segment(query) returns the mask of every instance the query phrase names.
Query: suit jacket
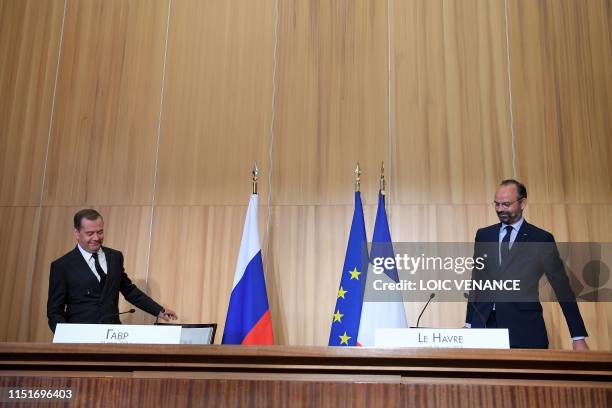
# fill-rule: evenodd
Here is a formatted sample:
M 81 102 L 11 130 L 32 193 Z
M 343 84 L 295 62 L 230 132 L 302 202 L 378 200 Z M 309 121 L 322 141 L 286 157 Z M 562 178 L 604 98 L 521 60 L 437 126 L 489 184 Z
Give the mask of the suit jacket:
M 520 292 L 488 293 L 476 291 L 471 292 L 465 321 L 475 328 L 484 328 L 495 303 L 497 327 L 509 329 L 510 344 L 511 348 L 548 348 L 548 339 L 539 298 L 539 280 L 545 274 L 554 290 L 563 312 L 572 337 L 587 336 L 587 332 L 578 308 L 553 236 L 548 232 L 524 221 L 511 248 L 510 255 L 505 258 L 500 266 L 499 259 L 499 237 L 501 224 L 495 224 L 478 230 L 475 239 L 474 257 L 484 257 L 486 266 L 481 270 L 474 269 L 472 279 L 520 279 Z
M 49 289 L 47 307 L 47 315 L 50 328 L 54 332 L 57 323 L 101 323 L 120 324 L 118 305 L 120 291 L 127 301 L 150 314 L 157 316 L 163 308 L 134 285 L 127 275 L 124 270 L 124 262 L 122 253 L 111 248 L 103 247 L 107 265 L 107 277 L 103 288 L 76 246 L 73 250 L 51 263 L 49 282 Z

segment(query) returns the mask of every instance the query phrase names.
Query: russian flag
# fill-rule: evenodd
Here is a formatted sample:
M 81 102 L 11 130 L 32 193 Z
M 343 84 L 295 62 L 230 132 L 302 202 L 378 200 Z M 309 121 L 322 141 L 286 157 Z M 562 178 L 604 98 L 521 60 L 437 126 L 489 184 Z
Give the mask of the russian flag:
M 237 261 L 235 276 L 229 304 L 222 343 L 225 344 L 270 345 L 274 343 L 271 318 L 267 296 L 258 230 L 258 196 L 252 193 L 247 211 L 240 250 Z

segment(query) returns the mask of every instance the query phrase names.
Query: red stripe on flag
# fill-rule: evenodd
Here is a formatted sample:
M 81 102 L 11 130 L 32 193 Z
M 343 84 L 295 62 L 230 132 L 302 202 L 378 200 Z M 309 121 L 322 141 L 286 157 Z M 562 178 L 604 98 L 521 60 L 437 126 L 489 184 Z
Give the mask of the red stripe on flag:
M 247 334 L 242 342 L 243 345 L 273 345 L 274 343 L 272 326 L 270 312 L 268 309 L 254 326 L 248 334 Z

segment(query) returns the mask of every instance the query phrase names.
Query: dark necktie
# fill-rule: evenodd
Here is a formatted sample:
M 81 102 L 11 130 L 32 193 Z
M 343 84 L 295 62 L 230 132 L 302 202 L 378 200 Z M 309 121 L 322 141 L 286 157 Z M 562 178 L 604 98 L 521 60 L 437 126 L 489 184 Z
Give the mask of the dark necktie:
M 93 253 L 92 256 L 94 258 L 95 264 L 95 268 L 97 272 L 100 277 L 100 285 L 103 287 L 107 276 L 100 264 L 98 258 L 98 253 Z
M 500 263 L 507 259 L 510 253 L 510 241 L 511 235 L 513 228 L 512 226 L 507 226 L 505 227 L 506 233 L 501 242 L 500 248 L 501 256 L 501 261 Z

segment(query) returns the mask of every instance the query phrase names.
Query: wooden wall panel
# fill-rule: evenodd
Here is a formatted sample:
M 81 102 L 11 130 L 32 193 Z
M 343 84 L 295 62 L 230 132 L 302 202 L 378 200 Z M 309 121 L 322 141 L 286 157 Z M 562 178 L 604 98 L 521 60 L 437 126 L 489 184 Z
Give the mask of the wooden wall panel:
M 0 225 L 2 225 L 2 232 L 0 236 L 0 310 L 5 311 L 0 316 L 0 341 L 27 341 L 27 332 L 22 328 L 28 323 L 27 309 L 30 301 L 29 290 L 31 284 L 33 264 L 33 243 L 35 239 L 37 209 L 32 207 L 0 207 Z
M 163 205 L 198 205 L 209 204 L 244 205 L 249 193 L 248 179 L 253 162 L 257 161 L 261 171 L 260 196 L 267 197 L 269 136 L 270 132 L 272 103 L 272 73 L 274 46 L 274 0 L 254 1 L 249 0 L 223 1 L 176 0 L 172 4 L 166 74 L 156 201 Z
M 514 0 L 509 2 L 509 25 L 518 162 L 518 175 L 531 189 L 531 202 L 536 203 L 612 203 L 612 67 L 611 6 L 609 0 L 544 0 L 540 1 Z
M 63 0 L 48 1 L 26 0 L 22 1 L 2 0 L 0 4 L 0 82 L 0 94 L 3 100 L 0 104 L 0 184 L 0 205 L 37 205 L 40 200 L 41 183 L 48 135 L 53 90 L 55 79 L 63 10 Z
M 381 161 L 387 161 L 388 152 L 387 113 L 387 17 L 386 2 L 373 0 L 345 1 L 318 0 L 309 2 L 294 0 L 281 2 L 278 57 L 278 85 L 276 109 L 272 203 L 301 205 L 320 204 L 352 204 L 355 162 L 360 159 L 364 171 L 362 189 L 365 198 L 376 200 Z
M 392 2 L 391 24 L 392 134 L 392 203 L 403 204 L 439 204 L 485 203 L 492 199 L 497 181 L 512 176 L 512 154 L 504 22 L 504 2 L 485 0 L 451 1 L 412 0 Z
M 330 326 L 344 261 L 353 212 L 353 206 L 336 205 L 338 206 L 276 206 L 272 208 L 268 278 L 269 295 L 278 344 L 323 346 L 328 344 Z M 364 210 L 366 233 L 371 236 L 376 210 L 376 205 L 365 205 Z
M 125 271 L 133 282 L 142 290 L 153 297 L 156 290 L 154 283 L 149 280 L 149 250 L 151 219 L 151 207 L 103 207 L 99 209 L 105 218 L 105 245 L 121 251 L 124 256 Z M 135 324 L 150 323 L 154 321 L 154 317 L 137 308 L 135 314 L 126 314 L 121 317 L 122 322 Z M 120 296 L 119 311 L 126 311 L 133 307 Z M 160 304 L 164 305 L 164 299 L 154 297 Z
M 274 325 L 278 344 L 326 345 L 347 243 L 353 209 L 354 171 L 356 161 L 361 160 L 363 204 L 376 204 L 381 161 L 387 161 L 387 53 L 386 3 L 374 1 L 317 1 L 313 2 L 287 1 L 280 4 L 280 19 L 278 59 L 272 203 L 272 217 L 270 221 L 270 247 L 268 277 Z M 366 205 L 368 225 L 372 224 L 375 207 Z
M 148 282 L 156 299 L 176 311 L 181 323 L 218 323 L 216 343 L 221 342 L 228 305 L 233 282 L 247 206 L 161 206 L 155 208 L 149 278 Z M 259 227 L 262 250 L 262 256 L 265 256 L 265 241 L 261 238 L 264 236 L 267 213 L 266 207 L 261 205 L 259 209 Z
M 81 207 L 43 207 L 40 234 L 37 247 L 37 251 L 31 295 L 31 307 L 28 337 L 30 341 L 48 341 L 53 337 L 47 323 L 46 308 L 50 263 L 71 250 L 77 245 L 73 232 L 73 215 Z M 141 290 L 150 293 L 156 288 L 147 287 L 146 281 L 150 215 L 150 207 L 97 207 L 98 211 L 102 214 L 105 220 L 105 234 L 104 245 L 121 251 L 124 256 L 124 265 L 126 273 Z M 136 314 L 122 320 L 127 323 L 138 323 L 144 321 L 144 312 L 138 310 Z M 130 308 L 126 303 L 121 303 L 120 310 L 126 310 Z
M 589 335 L 587 339 L 587 342 L 591 350 L 610 350 L 612 347 L 612 305 L 608 302 L 578 302 L 579 308 Z M 543 302 L 544 315 L 551 349 L 572 349 L 572 342 L 565 318 L 558 303 L 554 302 Z
M 143 205 L 151 202 L 155 158 L 168 4 L 168 0 L 145 1 L 93 0 L 89 1 L 69 1 L 66 14 L 62 52 L 44 198 L 46 205 L 75 205 L 89 203 L 112 205 Z
M 391 234 L 394 242 L 473 242 L 477 229 L 499 222 L 492 205 L 487 204 L 475 205 L 394 205 L 388 206 Z

